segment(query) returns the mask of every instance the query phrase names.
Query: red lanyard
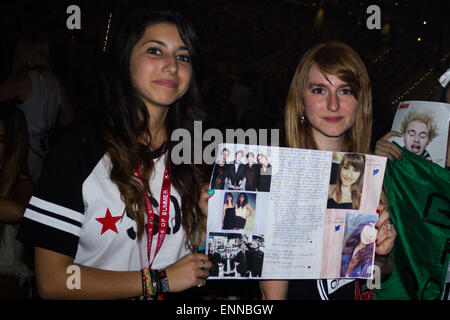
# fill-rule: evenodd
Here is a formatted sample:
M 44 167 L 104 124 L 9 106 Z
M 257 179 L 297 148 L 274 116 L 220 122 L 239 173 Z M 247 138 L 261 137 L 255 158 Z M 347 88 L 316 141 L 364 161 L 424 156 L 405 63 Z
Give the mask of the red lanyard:
M 171 181 L 167 169 L 165 169 L 162 184 L 161 190 L 159 208 L 160 206 L 159 215 L 159 220 L 158 237 L 157 244 L 154 255 L 152 260 L 150 260 L 153 237 L 154 224 L 154 220 L 155 216 L 153 207 L 148 196 L 146 192 L 144 192 L 145 202 L 146 200 L 147 220 L 147 255 L 149 263 L 149 267 L 151 267 L 155 258 L 161 247 L 165 237 L 168 224 L 170 204 L 170 197 Z M 139 166 L 136 171 L 137 176 L 142 179 L 142 175 Z

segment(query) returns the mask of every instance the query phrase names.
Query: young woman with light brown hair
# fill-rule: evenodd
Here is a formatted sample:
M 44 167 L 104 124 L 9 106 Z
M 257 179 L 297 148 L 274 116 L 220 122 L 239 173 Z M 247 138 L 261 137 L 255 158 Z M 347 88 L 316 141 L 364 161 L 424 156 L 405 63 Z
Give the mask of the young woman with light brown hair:
M 285 127 L 288 147 L 308 149 L 360 153 L 369 153 L 372 121 L 372 109 L 370 81 L 365 67 L 358 55 L 353 49 L 341 42 L 319 43 L 306 52 L 298 65 L 289 90 L 286 104 Z M 295 280 L 285 281 L 268 280 L 260 282 L 263 299 L 355 299 L 355 281 L 345 285 L 338 289 L 330 287 L 330 282 L 325 280 Z M 376 211 L 380 214 L 376 227 L 379 229 L 376 253 L 383 255 L 388 254 L 392 249 L 396 233 L 389 221 L 389 214 L 381 204 Z
M 298 65 L 289 90 L 286 105 L 285 125 L 287 142 L 290 147 L 309 149 L 340 151 L 350 151 L 358 153 L 369 153 L 370 147 L 372 120 L 372 106 L 370 81 L 366 69 L 359 57 L 351 48 L 339 42 L 327 44 L 322 43 L 307 51 Z M 333 115 L 339 111 L 339 116 L 345 111 L 351 119 L 327 118 L 320 120 L 325 126 L 324 130 L 340 130 L 333 135 L 332 131 L 321 132 L 313 112 L 318 108 L 307 108 L 306 101 L 309 97 L 313 97 L 313 93 L 321 93 L 324 84 L 330 84 L 329 75 L 339 79 L 339 84 L 342 88 L 339 93 L 340 101 L 337 100 L 338 96 L 327 96 L 331 98 L 336 98 L 332 103 L 345 102 L 347 97 L 352 97 L 357 100 L 357 108 L 353 101 L 352 110 L 338 110 L 336 106 L 330 105 L 329 117 Z M 329 143 L 331 148 L 323 149 L 321 143 Z M 322 134 L 333 138 L 328 141 L 322 140 Z M 319 80 L 323 83 L 316 87 L 314 80 Z

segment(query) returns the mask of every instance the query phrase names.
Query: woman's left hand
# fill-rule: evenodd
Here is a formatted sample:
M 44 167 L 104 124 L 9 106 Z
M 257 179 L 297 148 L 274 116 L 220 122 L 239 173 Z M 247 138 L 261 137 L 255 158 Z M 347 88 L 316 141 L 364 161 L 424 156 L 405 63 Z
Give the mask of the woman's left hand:
M 383 156 L 388 158 L 389 160 L 394 161 L 394 158 L 398 160 L 402 157 L 402 150 L 389 140 L 393 137 L 399 137 L 402 135 L 398 132 L 394 131 L 390 131 L 379 140 L 377 142 L 375 148 L 375 155 Z
M 203 215 L 206 216 L 207 216 L 208 204 L 208 200 L 214 195 L 214 191 L 209 190 L 209 185 L 206 183 L 202 186 L 200 198 L 198 204 L 200 208 Z
M 375 226 L 378 231 L 376 243 L 376 248 L 375 252 L 379 255 L 385 255 L 389 254 L 392 250 L 397 234 L 397 232 L 394 226 L 391 222 L 389 218 L 389 213 L 385 207 L 381 203 L 377 208 L 377 213 L 379 214 L 379 218 Z

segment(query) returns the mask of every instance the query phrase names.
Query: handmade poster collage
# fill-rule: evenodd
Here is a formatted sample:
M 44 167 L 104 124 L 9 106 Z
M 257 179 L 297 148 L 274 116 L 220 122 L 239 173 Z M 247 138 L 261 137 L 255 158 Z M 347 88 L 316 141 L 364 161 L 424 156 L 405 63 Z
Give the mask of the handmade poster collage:
M 212 265 L 209 279 L 309 279 L 332 278 L 372 278 L 375 249 L 377 215 L 376 211 L 380 198 L 387 158 L 372 155 L 239 144 L 219 144 L 209 187 L 216 191 L 208 204 L 207 240 L 207 253 Z

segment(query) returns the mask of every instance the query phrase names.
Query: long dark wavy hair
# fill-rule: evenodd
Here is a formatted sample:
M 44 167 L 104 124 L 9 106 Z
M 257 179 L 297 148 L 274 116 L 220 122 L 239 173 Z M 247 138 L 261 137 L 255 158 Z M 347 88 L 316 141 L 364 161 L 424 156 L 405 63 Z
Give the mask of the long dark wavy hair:
M 240 193 L 238 198 L 237 199 L 237 206 L 238 208 L 245 207 L 248 203 L 248 198 L 247 194 L 243 193 Z M 240 198 L 242 194 L 243 198 L 242 203 L 240 199 Z
M 177 13 L 170 11 L 162 11 L 140 10 L 127 19 L 121 26 L 108 53 L 103 74 L 103 85 L 104 97 L 102 115 L 105 120 L 102 127 L 102 133 L 105 150 L 111 158 L 112 166 L 110 175 L 111 179 L 118 187 L 128 215 L 136 221 L 138 239 L 140 240 L 144 231 L 146 212 L 144 192 L 150 195 L 153 206 L 157 205 L 155 197 L 159 199 L 159 195 L 153 195 L 147 184 L 154 168 L 153 157 L 147 146 L 139 142 L 139 138 L 146 137 L 150 144 L 152 139 L 149 129 L 149 116 L 146 106 L 135 89 L 132 82 L 129 68 L 132 50 L 135 45 L 143 36 L 147 27 L 161 23 L 168 23 L 177 26 L 180 37 L 188 49 L 192 65 L 192 76 L 189 89 L 182 98 L 171 105 L 166 120 L 166 125 L 169 135 L 169 139 L 167 147 L 166 168 L 170 167 L 169 174 L 173 185 L 181 196 L 182 201 L 181 208 L 183 213 L 182 224 L 187 236 L 187 246 L 192 249 L 196 241 L 196 223 L 200 229 L 207 225 L 198 205 L 201 189 L 201 183 L 205 181 L 202 171 L 190 164 L 184 164 L 176 165 L 171 163 L 170 154 L 173 144 L 170 140 L 170 133 L 176 128 L 185 128 L 192 132 L 193 121 L 198 119 L 202 115 L 201 101 L 197 82 L 199 67 L 201 59 L 201 47 L 197 36 L 192 26 Z M 141 167 L 142 179 L 137 177 L 135 173 L 137 166 Z
M 227 192 L 229 193 L 226 193 L 224 200 L 224 205 L 228 204 L 228 202 L 227 197 L 230 196 L 231 198 L 231 203 L 233 203 L 233 194 L 231 192 Z

